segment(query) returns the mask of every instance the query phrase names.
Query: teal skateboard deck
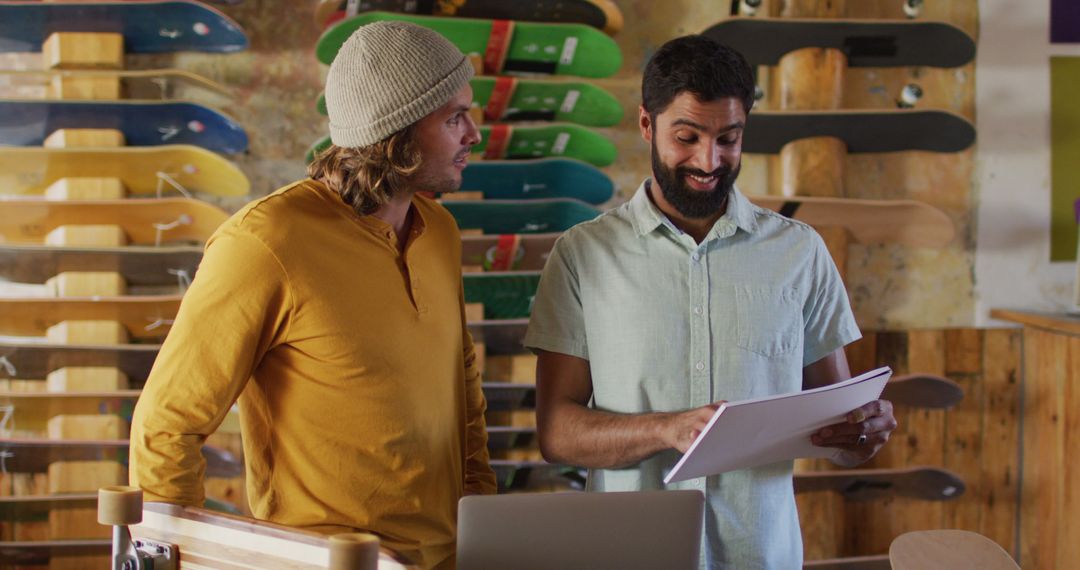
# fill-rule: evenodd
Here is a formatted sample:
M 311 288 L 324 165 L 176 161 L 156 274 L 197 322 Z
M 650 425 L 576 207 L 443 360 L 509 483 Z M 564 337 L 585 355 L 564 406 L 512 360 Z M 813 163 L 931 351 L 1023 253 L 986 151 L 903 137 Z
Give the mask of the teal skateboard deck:
M 362 0 L 355 3 L 355 9 L 350 12 L 347 0 L 321 0 L 315 10 L 315 21 L 318 26 L 329 26 L 343 19 L 354 16 L 359 12 L 378 11 L 450 17 L 449 16 L 543 22 L 562 22 L 586 24 L 612 34 L 622 29 L 623 15 L 612 0 L 574 0 L 511 2 L 504 0 L 454 0 L 449 2 L 437 0 Z
M 957 152 L 965 150 L 975 142 L 975 128 L 968 120 L 951 112 L 907 109 L 884 109 L 878 110 L 802 111 L 754 111 L 749 114 L 743 137 L 743 153 L 778 154 L 785 144 L 798 140 L 815 137 L 831 137 L 840 139 L 846 144 L 848 153 L 874 153 L 918 150 L 936 152 Z
M 532 304 L 540 278 L 540 272 L 505 272 L 501 273 L 463 274 L 465 303 L 484 303 L 484 320 L 524 319 L 531 313 Z
M 537 234 L 562 232 L 579 223 L 590 220 L 600 215 L 601 211 L 581 201 L 569 199 L 544 199 L 524 201 L 503 200 L 461 201 L 444 201 L 442 205 L 453 214 L 461 230 L 479 229 L 485 234 Z
M 595 127 L 617 126 L 623 116 L 622 104 L 607 90 L 589 83 L 523 79 L 507 76 L 492 77 L 480 76 L 470 80 L 473 91 L 474 102 L 483 110 L 485 122 L 543 121 L 548 122 L 566 122 Z M 322 114 L 327 115 L 325 96 L 321 94 L 316 108 Z
M 614 40 L 594 28 L 580 24 L 556 24 L 406 15 L 381 12 L 370 12 L 341 21 L 325 32 L 318 41 L 316 52 L 319 61 L 330 65 L 343 42 L 360 26 L 377 21 L 406 21 L 430 28 L 442 34 L 465 54 L 475 54 L 483 56 L 485 75 L 524 73 L 570 75 L 595 78 L 608 77 L 617 72 L 622 62 L 621 52 Z
M 706 29 L 702 34 L 734 48 L 742 54 L 751 65 L 776 65 L 784 54 L 803 48 L 830 48 L 843 51 L 851 67 L 929 66 L 938 67 L 957 67 L 974 60 L 976 48 L 974 40 L 960 29 L 947 23 L 915 21 L 732 17 Z
M 478 191 L 482 193 L 485 200 L 524 200 L 554 198 L 574 198 L 593 205 L 605 203 L 614 195 L 614 184 L 608 176 L 594 166 L 578 160 L 562 158 L 545 158 L 547 159 L 478 161 L 470 163 L 463 172 L 461 192 Z
M 192 279 L 202 256 L 202 247 L 167 247 L 133 246 L 114 248 L 93 248 L 29 245 L 13 246 L 0 244 L 0 279 L 24 283 L 44 283 L 50 278 L 62 272 L 113 272 L 121 274 L 129 286 L 157 286 L 177 284 L 182 275 Z
M 543 269 L 552 247 L 560 234 L 553 233 L 549 234 L 514 234 L 471 236 L 462 236 L 462 266 L 479 267 L 486 271 L 539 271 Z
M 515 126 L 505 124 L 479 126 L 482 141 L 471 150 L 475 154 L 480 154 L 485 160 L 500 159 L 536 159 L 548 157 L 564 157 L 580 160 L 596 166 L 607 166 L 613 163 L 617 153 L 614 143 L 604 135 L 579 125 L 567 124 L 554 124 L 542 126 Z M 330 135 L 326 135 L 310 147 L 305 156 L 306 161 L 310 164 L 316 155 L 331 145 Z

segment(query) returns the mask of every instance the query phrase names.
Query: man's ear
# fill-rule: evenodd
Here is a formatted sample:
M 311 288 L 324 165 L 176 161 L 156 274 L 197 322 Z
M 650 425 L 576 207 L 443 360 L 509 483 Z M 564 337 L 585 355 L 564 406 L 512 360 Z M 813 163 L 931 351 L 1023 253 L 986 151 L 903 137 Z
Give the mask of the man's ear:
M 639 105 L 639 128 L 643 139 L 647 142 L 652 143 L 653 133 L 653 128 L 654 126 L 650 115 L 643 105 Z

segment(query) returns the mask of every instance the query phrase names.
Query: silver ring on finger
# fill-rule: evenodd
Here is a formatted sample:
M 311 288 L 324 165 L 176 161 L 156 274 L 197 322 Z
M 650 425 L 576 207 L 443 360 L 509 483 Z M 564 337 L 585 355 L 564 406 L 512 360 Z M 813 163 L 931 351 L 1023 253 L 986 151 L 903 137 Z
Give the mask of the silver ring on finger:
M 856 445 L 860 446 L 865 444 L 867 440 L 868 439 L 866 434 L 860 434 L 857 440 Z

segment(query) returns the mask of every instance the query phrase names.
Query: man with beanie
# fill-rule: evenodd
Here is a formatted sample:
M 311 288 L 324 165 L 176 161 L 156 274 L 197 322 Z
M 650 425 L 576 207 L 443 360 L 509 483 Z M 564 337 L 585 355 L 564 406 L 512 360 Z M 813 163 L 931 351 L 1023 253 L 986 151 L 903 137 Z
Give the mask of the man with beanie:
M 239 404 L 250 506 L 256 518 L 327 533 L 362 531 L 378 534 L 384 546 L 422 568 L 454 566 L 457 501 L 464 495 L 496 492 L 486 447 L 485 404 L 472 341 L 466 329 L 460 262 L 460 236 L 450 213 L 418 191 L 451 192 L 458 188 L 470 149 L 481 138 L 469 115 L 472 68 L 463 54 L 435 32 L 402 22 L 380 22 L 360 28 L 342 47 L 327 76 L 326 94 L 333 145 L 308 168 L 311 176 L 243 207 L 210 238 L 201 264 L 134 412 L 131 439 L 131 480 L 149 500 L 201 506 L 205 465 L 199 449 L 236 400 Z

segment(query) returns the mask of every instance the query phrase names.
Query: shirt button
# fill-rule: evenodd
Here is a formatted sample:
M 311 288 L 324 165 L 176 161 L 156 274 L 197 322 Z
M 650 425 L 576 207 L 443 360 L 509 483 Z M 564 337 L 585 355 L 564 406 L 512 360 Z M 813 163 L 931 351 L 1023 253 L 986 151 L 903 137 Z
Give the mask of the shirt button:
M 695 366 L 695 368 L 699 371 L 700 371 L 704 370 L 705 366 L 704 366 L 703 362 L 698 362 Z
M 692 259 L 694 262 L 698 262 L 700 259 L 700 255 L 699 253 L 696 253 L 692 254 Z
M 702 313 L 702 309 L 700 306 L 696 306 L 693 310 L 694 314 L 699 315 L 703 314 Z

